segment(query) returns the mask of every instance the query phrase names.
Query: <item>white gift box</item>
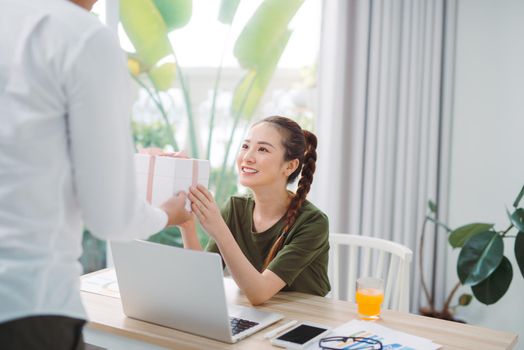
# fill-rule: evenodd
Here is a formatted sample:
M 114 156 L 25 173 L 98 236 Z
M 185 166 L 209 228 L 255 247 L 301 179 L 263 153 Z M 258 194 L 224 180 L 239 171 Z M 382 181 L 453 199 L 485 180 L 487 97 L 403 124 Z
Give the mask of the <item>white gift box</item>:
M 176 158 L 165 156 L 154 156 L 146 154 L 134 154 L 135 169 L 138 192 L 139 196 L 145 199 L 154 206 L 158 206 L 174 195 L 181 191 L 188 193 L 190 187 L 197 184 L 201 184 L 207 188 L 209 180 L 210 166 L 208 160 Z M 190 203 L 188 199 L 186 203 L 186 209 L 190 212 Z

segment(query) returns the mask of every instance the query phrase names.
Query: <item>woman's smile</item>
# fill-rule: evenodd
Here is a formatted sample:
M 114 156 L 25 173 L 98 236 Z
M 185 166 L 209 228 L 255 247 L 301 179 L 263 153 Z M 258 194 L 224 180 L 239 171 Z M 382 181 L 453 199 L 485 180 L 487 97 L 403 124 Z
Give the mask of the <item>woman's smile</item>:
M 244 175 L 248 176 L 253 175 L 258 173 L 259 171 L 253 168 L 244 166 L 241 166 L 241 174 Z

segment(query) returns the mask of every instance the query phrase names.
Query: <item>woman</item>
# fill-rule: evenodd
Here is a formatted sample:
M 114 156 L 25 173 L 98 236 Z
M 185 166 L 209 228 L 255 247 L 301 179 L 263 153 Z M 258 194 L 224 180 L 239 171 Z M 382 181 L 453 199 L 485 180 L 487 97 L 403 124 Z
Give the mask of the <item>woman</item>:
M 261 304 L 283 289 L 303 292 L 318 295 L 326 295 L 330 289 L 327 273 L 329 244 L 328 239 L 328 218 L 306 198 L 312 182 L 315 169 L 317 140 L 315 135 L 301 128 L 297 123 L 287 118 L 277 116 L 264 119 L 251 127 L 236 160 L 240 183 L 253 191 L 249 196 L 232 196 L 221 213 L 209 191 L 204 186 L 192 187 L 189 194 L 193 211 L 204 229 L 211 237 L 206 250 L 219 253 L 237 284 L 253 305 Z M 193 219 L 180 225 L 185 248 L 201 250 Z M 293 182 L 301 174 L 296 194 L 287 190 L 287 185 Z

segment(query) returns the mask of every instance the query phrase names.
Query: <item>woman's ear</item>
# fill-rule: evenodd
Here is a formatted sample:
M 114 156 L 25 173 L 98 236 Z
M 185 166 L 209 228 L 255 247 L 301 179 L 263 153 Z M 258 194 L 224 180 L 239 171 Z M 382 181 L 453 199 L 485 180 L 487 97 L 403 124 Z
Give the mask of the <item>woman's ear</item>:
M 285 170 L 285 174 L 288 178 L 298 167 L 299 165 L 299 161 L 298 159 L 294 159 L 292 160 L 287 162 L 287 164 Z

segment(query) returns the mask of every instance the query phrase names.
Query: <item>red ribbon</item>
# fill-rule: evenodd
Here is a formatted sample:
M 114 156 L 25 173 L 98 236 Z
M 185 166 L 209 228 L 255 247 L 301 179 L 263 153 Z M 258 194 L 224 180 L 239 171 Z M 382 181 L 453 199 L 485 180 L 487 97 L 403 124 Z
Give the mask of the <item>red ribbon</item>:
M 149 167 L 147 185 L 146 199 L 149 204 L 153 203 L 152 202 L 153 183 L 154 175 L 155 170 L 156 156 L 152 155 L 150 155 L 149 162 Z
M 192 166 L 192 186 L 196 186 L 198 182 L 198 168 L 199 170 L 198 164 L 198 160 L 194 159 L 193 159 Z

